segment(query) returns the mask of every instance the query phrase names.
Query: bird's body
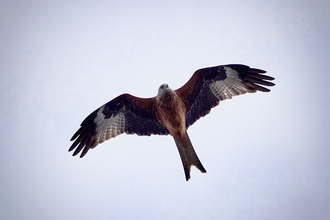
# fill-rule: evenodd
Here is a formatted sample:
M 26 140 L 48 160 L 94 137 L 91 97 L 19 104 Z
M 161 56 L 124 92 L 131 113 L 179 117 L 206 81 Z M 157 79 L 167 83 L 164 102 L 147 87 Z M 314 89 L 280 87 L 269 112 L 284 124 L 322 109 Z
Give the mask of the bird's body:
M 71 139 L 75 141 L 68 151 L 75 149 L 73 156 L 77 154 L 83 149 L 81 156 L 82 157 L 87 153 L 90 148 L 94 148 L 99 144 L 122 133 L 144 135 L 156 134 L 173 136 L 179 152 L 185 172 L 186 180 L 190 179 L 190 169 L 192 165 L 196 166 L 201 172 L 205 173 L 206 171 L 197 156 L 195 152 L 187 132 L 188 127 L 201 117 L 209 113 L 212 107 L 216 106 L 220 101 L 248 92 L 256 92 L 257 90 L 265 92 L 271 91 L 259 85 L 270 86 L 275 85 L 267 80 L 273 80 L 274 78 L 264 75 L 260 75 L 266 71 L 250 68 L 244 65 L 221 65 L 197 70 L 188 82 L 183 86 L 176 90 L 172 90 L 166 83 L 160 86 L 156 97 L 146 99 L 135 97 L 129 94 L 125 94 L 121 95 L 102 106 L 89 115 L 82 123 L 80 129 L 75 133 Z
M 197 155 L 194 150 L 192 144 L 188 135 L 185 123 L 186 119 L 186 107 L 183 100 L 176 93 L 176 92 L 169 88 L 167 84 L 164 84 L 160 86 L 159 92 L 156 98 L 158 111 L 156 111 L 160 113 L 159 116 L 161 122 L 168 130 L 170 134 L 174 139 L 178 149 L 183 165 L 187 181 L 190 177 L 190 167 L 193 165 L 197 167 L 201 172 L 205 173 L 206 171 L 203 166 L 199 160 Z

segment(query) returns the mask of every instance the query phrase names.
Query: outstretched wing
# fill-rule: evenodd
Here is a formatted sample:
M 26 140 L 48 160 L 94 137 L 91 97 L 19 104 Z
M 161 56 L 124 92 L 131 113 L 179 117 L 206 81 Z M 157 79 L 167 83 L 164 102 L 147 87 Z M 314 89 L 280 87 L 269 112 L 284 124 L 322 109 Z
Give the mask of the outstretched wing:
M 200 69 L 196 71 L 187 83 L 176 91 L 178 95 L 182 98 L 185 103 L 187 108 L 186 113 L 186 129 L 195 122 L 195 121 L 209 113 L 211 109 L 219 104 L 219 101 L 230 99 L 234 96 L 243 94 L 257 92 L 255 91 L 269 92 L 270 90 L 262 86 L 274 86 L 275 84 L 268 81 L 269 80 L 274 80 L 274 78 L 269 76 L 261 75 L 267 71 L 251 68 L 245 65 L 235 64 L 230 65 L 223 65 Z
M 112 100 L 94 111 L 82 122 L 79 130 L 75 133 L 71 139 L 71 141 L 75 140 L 69 150 L 70 151 L 74 150 L 73 156 L 77 155 L 82 150 L 80 157 L 82 157 L 87 153 L 90 148 L 94 148 L 99 144 L 122 133 L 144 135 L 150 136 L 152 134 L 166 135 L 170 133 L 159 121 L 155 112 L 155 99 L 153 98 L 146 99 L 140 98 L 127 94 L 123 94 Z

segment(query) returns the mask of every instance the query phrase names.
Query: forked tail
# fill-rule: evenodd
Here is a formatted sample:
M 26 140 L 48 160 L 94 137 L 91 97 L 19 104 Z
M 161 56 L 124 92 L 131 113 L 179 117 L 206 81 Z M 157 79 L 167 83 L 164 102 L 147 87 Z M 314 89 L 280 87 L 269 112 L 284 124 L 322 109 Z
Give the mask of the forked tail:
M 185 174 L 186 180 L 187 182 L 190 178 L 190 169 L 192 165 L 199 169 L 202 173 L 206 173 L 207 172 L 200 161 L 193 147 L 189 137 L 187 133 L 186 132 L 185 136 L 179 138 L 175 137 L 174 139 L 178 149 L 182 162 Z

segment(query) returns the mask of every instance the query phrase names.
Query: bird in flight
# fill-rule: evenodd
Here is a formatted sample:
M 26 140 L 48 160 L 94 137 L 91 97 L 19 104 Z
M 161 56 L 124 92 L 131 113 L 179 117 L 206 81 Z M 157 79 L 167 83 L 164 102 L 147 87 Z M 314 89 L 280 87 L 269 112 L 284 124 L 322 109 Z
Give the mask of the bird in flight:
M 68 151 L 74 150 L 73 157 L 81 152 L 80 157 L 83 157 L 90 149 L 107 140 L 123 133 L 149 136 L 153 134 L 158 135 L 171 135 L 174 139 L 182 161 L 186 180 L 190 180 L 190 168 L 193 165 L 203 173 L 207 173 L 195 151 L 186 130 L 199 119 L 209 113 L 212 108 L 218 105 L 220 101 L 230 99 L 235 96 L 247 93 L 253 93 L 257 91 L 266 92 L 271 91 L 263 86 L 273 86 L 276 84 L 269 82 L 275 78 L 265 75 L 266 71 L 239 64 L 231 64 L 229 65 L 222 65 L 200 69 L 196 71 L 187 83 L 177 90 L 172 90 L 167 84 L 163 84 L 159 87 L 157 96 L 150 98 L 141 98 L 133 96 L 129 94 L 123 94 L 115 98 L 94 111 L 81 123 L 80 127 L 71 139 L 73 143 Z

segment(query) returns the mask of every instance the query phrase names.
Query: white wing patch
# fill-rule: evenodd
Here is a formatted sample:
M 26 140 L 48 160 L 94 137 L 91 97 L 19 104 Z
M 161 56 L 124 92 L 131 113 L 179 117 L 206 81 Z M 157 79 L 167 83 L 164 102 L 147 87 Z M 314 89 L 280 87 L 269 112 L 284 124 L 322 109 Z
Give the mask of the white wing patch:
M 227 76 L 225 80 L 220 80 L 210 84 L 210 89 L 213 94 L 218 98 L 221 100 L 230 99 L 234 96 L 235 96 L 247 93 L 245 92 L 250 92 L 244 85 L 241 80 L 238 76 L 238 72 L 229 67 L 224 66 L 223 68 L 224 68 L 226 72 L 226 76 Z
M 104 141 L 115 137 L 120 134 L 124 133 L 125 125 L 125 116 L 123 112 L 119 113 L 115 116 L 111 116 L 110 118 L 105 119 L 105 115 L 102 113 L 104 109 L 103 105 L 98 112 L 96 118 L 95 117 L 94 122 L 96 125 L 96 133 L 97 131 L 96 137 L 96 141 L 97 139 L 99 143 L 105 142 Z

